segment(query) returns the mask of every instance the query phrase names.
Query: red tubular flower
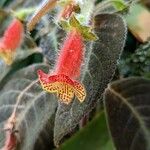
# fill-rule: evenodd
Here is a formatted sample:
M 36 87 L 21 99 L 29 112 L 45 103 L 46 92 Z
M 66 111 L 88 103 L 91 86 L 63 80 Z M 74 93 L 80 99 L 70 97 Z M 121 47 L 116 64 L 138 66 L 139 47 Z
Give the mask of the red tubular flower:
M 60 74 L 64 74 L 74 79 L 80 76 L 80 69 L 83 58 L 83 49 L 84 47 L 82 35 L 80 33 L 77 29 L 73 28 L 68 35 L 66 40 L 65 41 L 61 50 L 60 49 L 60 54 L 58 58 L 58 61 L 56 62 L 55 73 Z
M 83 85 L 74 80 L 80 76 L 80 69 L 83 58 L 83 48 L 84 44 L 83 43 L 83 39 L 80 33 L 77 29 L 73 28 L 72 29 L 64 42 L 62 49 L 60 50 L 60 54 L 56 63 L 56 66 L 54 72 L 52 73 L 56 75 L 50 75 L 50 76 L 46 74 L 40 70 L 38 72 L 39 79 L 43 89 L 51 93 L 57 93 L 57 95 L 63 103 L 69 104 L 72 100 L 74 96 L 74 95 L 78 98 L 80 102 L 83 102 L 86 96 L 86 92 Z
M 16 50 L 17 46 L 18 48 L 20 44 L 22 39 L 24 28 L 23 30 L 23 25 L 18 19 L 14 19 L 8 27 L 5 32 L 3 36 L 0 41 L 0 56 L 4 59 L 7 64 L 11 64 L 12 62 L 12 56 Z

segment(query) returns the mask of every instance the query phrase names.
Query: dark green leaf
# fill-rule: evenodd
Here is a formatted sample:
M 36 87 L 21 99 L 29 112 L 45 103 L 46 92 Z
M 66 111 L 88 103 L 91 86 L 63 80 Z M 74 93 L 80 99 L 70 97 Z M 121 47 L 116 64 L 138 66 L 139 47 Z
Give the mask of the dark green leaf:
M 0 7 L 3 7 L 4 5 L 8 0 L 1 0 L 0 3 Z
M 82 150 L 113 150 L 113 145 L 108 132 L 105 117 L 104 113 L 99 113 L 91 122 L 74 136 L 62 145 L 59 149 L 60 150 L 77 150 L 75 149 Z
M 87 56 L 82 76 L 82 81 L 85 86 L 87 92 L 87 96 L 84 102 L 80 103 L 78 100 L 74 100 L 70 105 L 66 105 L 60 104 L 59 105 L 57 112 L 55 121 L 54 136 L 54 140 L 56 145 L 58 145 L 65 135 L 67 135 L 79 122 L 85 114 L 92 110 L 93 106 L 94 107 L 101 97 L 102 93 L 103 93 L 105 88 L 112 78 L 116 67 L 116 65 L 121 53 L 124 46 L 126 35 L 126 28 L 125 24 L 123 20 L 120 16 L 109 14 L 100 14 L 102 15 L 97 15 L 95 18 L 95 33 L 98 37 L 100 39 L 95 42 L 93 42 L 91 48 L 87 46 Z
M 65 36 L 66 36 L 64 31 L 58 28 L 54 28 L 52 32 L 42 37 L 40 41 L 40 47 L 42 48 L 42 52 L 48 63 L 52 66 L 54 66 L 56 59 L 57 54 L 58 56 L 58 51 L 60 44 L 63 40 Z
M 142 78 L 130 78 L 118 81 L 117 81 L 109 85 L 109 86 L 106 91 L 105 96 L 105 103 L 106 111 L 108 119 L 108 123 L 114 143 L 115 143 L 117 150 L 149 150 L 150 148 L 150 94 L 150 80 Z

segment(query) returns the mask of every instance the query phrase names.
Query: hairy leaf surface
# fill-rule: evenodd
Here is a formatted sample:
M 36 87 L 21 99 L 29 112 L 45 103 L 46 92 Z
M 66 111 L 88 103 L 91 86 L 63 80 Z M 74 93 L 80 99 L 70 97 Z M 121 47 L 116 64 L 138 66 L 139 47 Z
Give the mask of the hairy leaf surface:
M 87 57 L 85 62 L 85 66 L 83 66 L 83 73 L 81 78 L 82 82 L 85 86 L 87 92 L 87 96 L 84 102 L 82 103 L 75 99 L 70 105 L 59 104 L 57 112 L 55 121 L 54 136 L 55 144 L 58 145 L 64 136 L 68 134 L 79 122 L 82 118 L 85 115 L 94 107 L 101 97 L 104 90 L 112 78 L 116 67 L 116 65 L 121 53 L 124 46 L 126 34 L 126 27 L 123 20 L 120 16 L 109 14 L 100 14 L 95 17 L 95 32 L 99 38 L 96 42 L 92 43 L 91 47 L 89 47 L 85 50 L 89 53 L 87 53 Z
M 111 132 L 112 137 L 117 149 L 120 150 L 149 150 L 150 148 L 150 94 L 150 80 L 142 78 L 137 78 L 135 77 L 117 81 L 110 84 L 105 93 L 105 100 L 106 112 L 108 120 L 108 124 Z
M 51 94 L 50 95 L 42 90 L 40 85 L 38 84 L 40 83 L 35 83 L 29 90 L 24 93 L 19 104 L 18 110 L 17 113 L 17 119 L 16 128 L 18 131 L 17 135 L 18 133 L 19 140 L 18 149 L 25 150 L 30 149 L 28 150 L 37 149 L 44 150 L 48 149 L 53 146 L 53 130 L 54 118 L 57 105 L 57 101 L 55 100 L 55 96 Z M 41 69 L 47 71 L 49 70 L 49 66 L 42 64 L 35 64 L 20 70 L 13 75 L 9 81 L 3 88 L 0 92 L 0 128 L 3 128 L 5 122 L 11 114 L 15 104 L 18 97 L 23 91 L 26 88 L 34 81 L 37 79 L 37 72 L 36 74 L 37 69 Z M 0 132 L 0 146 L 1 148 L 4 144 L 5 137 L 4 136 L 4 132 Z

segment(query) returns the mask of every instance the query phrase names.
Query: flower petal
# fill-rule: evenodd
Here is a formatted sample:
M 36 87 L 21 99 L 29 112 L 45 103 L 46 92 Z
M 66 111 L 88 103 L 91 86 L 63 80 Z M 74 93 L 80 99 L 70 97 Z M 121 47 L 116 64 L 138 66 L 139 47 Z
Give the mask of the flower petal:
M 69 104 L 72 100 L 74 96 L 74 91 L 72 86 L 68 84 L 61 82 L 58 88 L 58 91 L 57 96 L 59 97 L 60 101 L 61 101 L 66 104 Z
M 38 73 L 39 78 L 42 88 L 46 91 L 52 93 L 57 93 L 57 95 L 61 102 L 66 103 L 64 104 L 69 104 L 72 100 L 74 96 L 74 94 L 78 98 L 80 102 L 82 102 L 84 101 L 86 96 L 86 92 L 84 86 L 76 81 L 71 80 L 69 77 L 63 74 L 54 75 L 50 76 L 46 74 L 41 70 L 39 70 Z
M 45 83 L 41 82 L 42 88 L 46 91 L 52 93 L 58 92 L 57 91 L 58 87 L 57 89 L 57 83 Z
M 39 70 L 37 71 L 39 79 L 39 80 L 43 89 L 48 92 L 52 93 L 57 92 L 57 89 L 58 85 L 57 87 L 58 82 L 49 82 L 49 76 L 42 71 L 43 70 Z
M 75 81 L 74 82 L 74 92 L 76 97 L 77 97 L 80 102 L 83 102 L 85 99 L 86 95 L 86 91 L 83 85 Z

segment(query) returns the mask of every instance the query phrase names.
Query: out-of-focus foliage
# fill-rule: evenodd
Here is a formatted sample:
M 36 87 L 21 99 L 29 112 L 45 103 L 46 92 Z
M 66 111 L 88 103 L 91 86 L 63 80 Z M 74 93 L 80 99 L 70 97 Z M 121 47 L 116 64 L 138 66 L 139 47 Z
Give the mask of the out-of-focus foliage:
M 128 13 L 126 16 L 126 18 L 128 26 L 130 30 L 137 39 L 141 42 L 145 42 L 149 40 L 150 34 L 150 30 L 149 26 L 150 22 L 150 11 L 148 10 L 143 6 L 139 4 L 134 4 L 130 9 L 129 15 Z
M 125 54 L 124 55 L 120 61 L 119 66 L 120 71 L 121 75 L 126 76 L 145 76 L 150 77 L 150 42 L 146 43 L 144 45 L 140 45 L 138 49 L 133 53 L 129 52 Z

